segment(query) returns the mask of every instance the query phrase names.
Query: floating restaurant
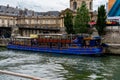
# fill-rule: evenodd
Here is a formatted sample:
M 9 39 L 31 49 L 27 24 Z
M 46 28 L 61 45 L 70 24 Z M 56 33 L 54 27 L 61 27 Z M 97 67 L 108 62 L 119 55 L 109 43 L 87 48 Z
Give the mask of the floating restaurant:
M 38 37 L 19 37 L 13 38 L 9 44 L 7 46 L 8 49 L 23 50 L 32 51 L 45 52 L 54 53 L 65 54 L 69 54 L 86 55 L 100 55 L 105 52 L 104 51 L 106 46 L 106 44 L 101 43 L 101 38 L 99 37 L 91 37 L 79 35 L 73 35 L 57 34 L 42 34 L 38 35 Z

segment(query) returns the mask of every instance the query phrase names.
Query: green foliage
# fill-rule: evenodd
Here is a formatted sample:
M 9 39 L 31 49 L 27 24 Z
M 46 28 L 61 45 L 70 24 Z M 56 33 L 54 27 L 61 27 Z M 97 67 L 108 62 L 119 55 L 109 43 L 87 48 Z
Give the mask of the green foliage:
M 77 9 L 77 14 L 74 21 L 74 27 L 75 33 L 88 33 L 88 23 L 90 20 L 89 11 L 86 6 L 86 3 L 82 3 L 81 7 Z
M 65 29 L 68 34 L 73 34 L 74 33 L 73 26 L 73 18 L 72 13 L 71 13 L 67 11 L 65 16 L 64 19 L 64 24 L 66 29 Z
M 0 51 L 2 51 L 6 50 L 6 47 L 0 47 Z
M 96 27 L 97 30 L 99 35 L 104 35 L 105 34 L 106 20 L 106 13 L 105 6 L 104 5 L 100 5 L 102 6 L 98 7 L 98 16 L 97 20 Z

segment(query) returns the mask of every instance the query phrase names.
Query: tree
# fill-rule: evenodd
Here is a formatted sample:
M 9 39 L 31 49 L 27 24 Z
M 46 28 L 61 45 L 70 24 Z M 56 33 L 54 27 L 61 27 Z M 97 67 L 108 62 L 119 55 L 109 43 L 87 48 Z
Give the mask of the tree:
M 74 21 L 74 27 L 75 33 L 88 33 L 88 23 L 90 20 L 89 11 L 86 6 L 86 4 L 87 3 L 83 2 L 80 8 L 77 9 L 77 14 Z
M 98 32 L 98 33 L 100 36 L 105 34 L 106 20 L 106 13 L 105 6 L 104 5 L 100 5 L 102 6 L 98 7 L 98 14 L 97 19 L 96 28 Z
M 65 29 L 68 34 L 73 34 L 74 33 L 73 26 L 73 17 L 71 12 L 67 11 L 64 18 L 64 24 L 66 29 Z

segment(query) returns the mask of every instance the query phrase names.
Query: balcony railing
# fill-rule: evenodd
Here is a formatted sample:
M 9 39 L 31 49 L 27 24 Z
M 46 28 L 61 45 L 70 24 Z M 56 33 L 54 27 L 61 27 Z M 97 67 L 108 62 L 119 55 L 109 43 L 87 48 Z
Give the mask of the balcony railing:
M 58 27 L 56 26 L 58 25 L 48 25 L 50 26 L 46 25 L 30 25 L 20 24 L 15 25 L 20 28 L 29 28 L 42 29 L 51 29 L 60 30 L 62 28 Z

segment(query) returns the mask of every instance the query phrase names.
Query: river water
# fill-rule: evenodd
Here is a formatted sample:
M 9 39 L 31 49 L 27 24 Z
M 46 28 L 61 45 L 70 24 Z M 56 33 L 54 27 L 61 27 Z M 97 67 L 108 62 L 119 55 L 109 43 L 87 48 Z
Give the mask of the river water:
M 120 80 L 120 56 L 107 56 L 97 57 L 83 56 L 69 55 L 65 55 L 46 53 L 30 52 L 24 51 L 6 50 L 2 51 L 0 51 L 0 70 L 5 70 L 20 73 L 26 74 L 38 77 L 43 78 L 47 80 Z M 27 79 L 11 76 L 6 75 L 2 74 L 0 74 L 0 80 L 30 80 L 28 79 Z

